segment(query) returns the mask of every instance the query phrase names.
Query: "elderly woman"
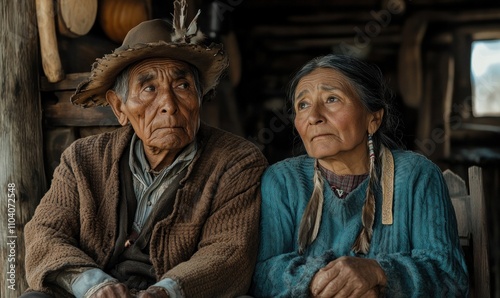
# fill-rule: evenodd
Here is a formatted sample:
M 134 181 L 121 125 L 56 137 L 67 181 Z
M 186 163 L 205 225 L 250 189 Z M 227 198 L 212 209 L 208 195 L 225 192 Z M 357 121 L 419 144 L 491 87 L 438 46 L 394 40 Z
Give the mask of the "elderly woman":
M 291 81 L 289 97 L 293 106 L 295 126 L 308 154 L 278 162 L 267 169 L 262 179 L 261 237 L 259 254 L 252 287 L 253 296 L 260 297 L 405 297 L 466 297 L 468 290 L 468 274 L 459 242 L 454 211 L 440 169 L 424 156 L 398 148 L 398 142 L 394 141 L 395 122 L 380 70 L 376 67 L 346 56 L 328 55 L 314 59 L 301 68 Z
M 30 289 L 23 297 L 233 297 L 245 294 L 249 288 L 257 254 L 260 204 L 260 177 L 267 164 L 265 157 L 252 143 L 229 133 L 200 123 L 200 110 L 203 96 L 214 89 L 227 64 L 227 57 L 220 45 L 201 45 L 195 21 L 186 29 L 178 14 L 184 15 L 185 3 L 176 2 L 173 26 L 162 20 L 147 21 L 131 30 L 120 47 L 94 64 L 90 78 L 78 88 L 72 99 L 73 103 L 86 107 L 109 104 L 124 128 L 77 140 L 63 153 L 60 164 L 55 171 L 51 186 L 25 229 L 27 279 Z

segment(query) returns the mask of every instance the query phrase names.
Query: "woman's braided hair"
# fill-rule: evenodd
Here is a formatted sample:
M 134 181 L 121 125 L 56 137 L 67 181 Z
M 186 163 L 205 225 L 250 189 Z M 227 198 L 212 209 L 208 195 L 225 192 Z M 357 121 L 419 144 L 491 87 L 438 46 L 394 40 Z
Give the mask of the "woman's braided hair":
M 379 180 L 381 164 L 380 154 L 382 146 L 392 149 L 402 148 L 401 135 L 399 129 L 399 119 L 393 110 L 392 102 L 393 97 L 385 82 L 380 68 L 375 65 L 350 56 L 330 54 L 312 59 L 301 68 L 290 81 L 287 94 L 292 107 L 294 106 L 295 90 L 299 82 L 302 78 L 318 68 L 328 68 L 340 72 L 350 83 L 364 107 L 370 112 L 376 112 L 383 108 L 384 114 L 379 128 L 371 137 L 373 144 L 374 158 L 370 159 L 369 183 L 366 194 L 366 198 L 362 213 L 363 228 L 353 246 L 353 250 L 357 253 L 367 254 L 370 244 L 375 211 L 375 202 L 374 195 L 380 188 Z M 299 254 L 316 238 L 318 227 L 313 224 L 320 221 L 323 198 L 318 197 L 323 195 L 322 189 L 324 184 L 318 179 L 314 179 L 314 189 L 301 221 L 299 229 Z M 315 177 L 319 170 L 315 164 Z

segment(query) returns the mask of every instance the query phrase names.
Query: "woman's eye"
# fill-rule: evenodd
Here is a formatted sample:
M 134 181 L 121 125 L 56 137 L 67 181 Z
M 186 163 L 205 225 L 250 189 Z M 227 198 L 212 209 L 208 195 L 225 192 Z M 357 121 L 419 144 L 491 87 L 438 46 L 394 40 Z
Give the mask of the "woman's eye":
M 308 107 L 308 103 L 304 102 L 299 102 L 297 105 L 297 109 L 300 110 L 301 110 Z
M 338 101 L 338 98 L 333 96 L 329 97 L 328 96 L 327 103 L 330 103 Z

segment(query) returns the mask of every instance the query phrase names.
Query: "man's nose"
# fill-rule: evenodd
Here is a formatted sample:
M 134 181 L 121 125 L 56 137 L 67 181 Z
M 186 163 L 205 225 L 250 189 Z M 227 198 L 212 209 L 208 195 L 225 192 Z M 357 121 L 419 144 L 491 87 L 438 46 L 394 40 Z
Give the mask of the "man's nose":
M 161 103 L 160 113 L 163 114 L 168 114 L 172 115 L 176 113 L 178 109 L 177 99 L 174 93 L 169 90 L 162 94 L 160 99 Z

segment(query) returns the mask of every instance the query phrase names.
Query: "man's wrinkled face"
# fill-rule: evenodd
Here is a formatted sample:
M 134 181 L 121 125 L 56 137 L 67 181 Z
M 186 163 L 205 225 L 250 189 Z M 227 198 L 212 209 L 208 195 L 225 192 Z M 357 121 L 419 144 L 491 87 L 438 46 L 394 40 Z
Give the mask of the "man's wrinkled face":
M 128 98 L 121 101 L 108 100 L 112 106 L 121 124 L 125 126 L 129 121 L 134 130 L 145 146 L 157 151 L 179 151 L 194 140 L 200 124 L 200 106 L 201 102 L 195 84 L 195 78 L 188 64 L 179 61 L 155 58 L 142 61 L 130 68 L 128 87 Z

